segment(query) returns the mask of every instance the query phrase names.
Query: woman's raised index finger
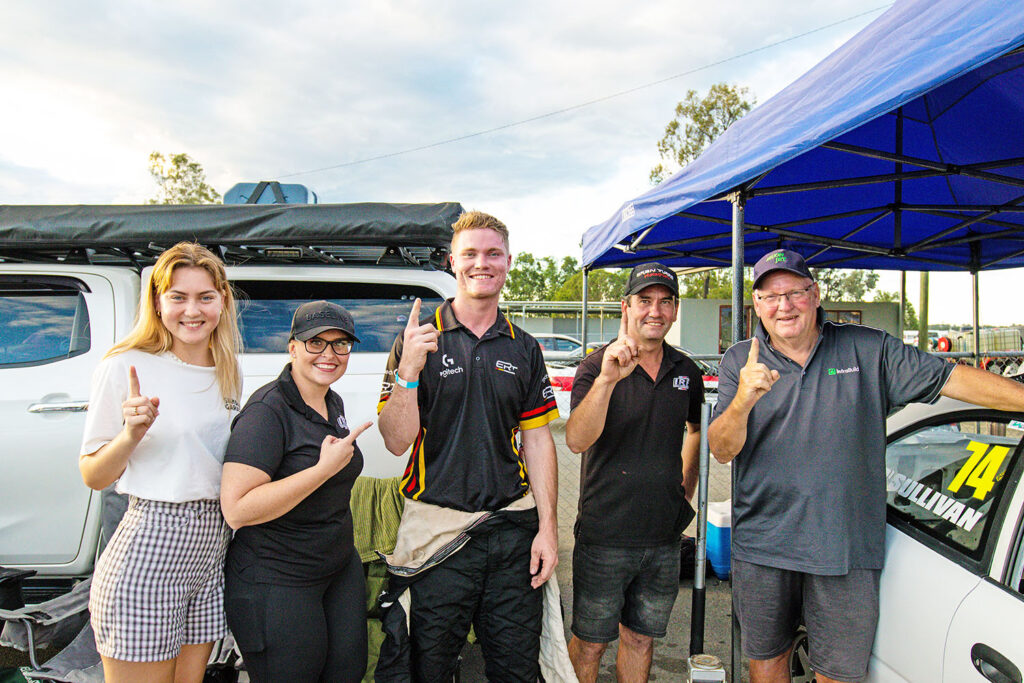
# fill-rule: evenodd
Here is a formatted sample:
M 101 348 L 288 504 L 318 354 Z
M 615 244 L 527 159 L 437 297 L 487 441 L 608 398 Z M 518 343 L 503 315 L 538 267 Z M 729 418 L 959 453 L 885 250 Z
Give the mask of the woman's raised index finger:
M 368 421 L 356 427 L 355 429 L 350 431 L 350 434 L 345 438 L 352 440 L 354 440 L 360 436 L 364 432 L 368 429 L 373 426 L 373 421 Z
M 137 397 L 141 396 L 141 389 L 139 380 L 135 366 L 129 366 L 129 397 Z

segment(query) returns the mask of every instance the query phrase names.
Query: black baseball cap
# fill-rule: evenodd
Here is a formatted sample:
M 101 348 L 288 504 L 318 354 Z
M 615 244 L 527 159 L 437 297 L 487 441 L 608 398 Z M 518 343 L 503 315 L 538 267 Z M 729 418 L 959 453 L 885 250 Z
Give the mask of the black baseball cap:
M 776 249 L 762 256 L 753 267 L 753 288 L 757 289 L 759 281 L 766 275 L 777 270 L 784 270 L 809 279 L 814 279 L 809 270 L 803 257 L 797 252 L 785 249 Z
M 339 305 L 322 300 L 305 303 L 298 307 L 293 316 L 290 337 L 301 341 L 305 341 L 326 330 L 336 329 L 346 333 L 356 342 L 360 341 L 355 334 L 354 320 L 350 313 L 344 308 Z
M 676 273 L 662 264 L 655 262 L 651 262 L 638 265 L 632 269 L 627 284 L 624 296 L 632 295 L 651 285 L 661 285 L 666 287 L 671 291 L 672 295 L 678 298 L 679 294 L 678 279 Z

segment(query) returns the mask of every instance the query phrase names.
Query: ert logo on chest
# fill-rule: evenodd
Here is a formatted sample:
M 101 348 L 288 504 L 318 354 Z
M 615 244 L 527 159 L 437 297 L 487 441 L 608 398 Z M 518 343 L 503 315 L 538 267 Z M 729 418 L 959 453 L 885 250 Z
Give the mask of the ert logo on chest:
M 687 376 L 679 376 L 673 379 L 673 387 L 681 391 L 688 390 L 689 386 L 689 382 L 690 378 Z
M 517 367 L 511 363 L 507 361 L 497 360 L 495 366 L 496 369 L 503 372 L 514 375 L 516 374 Z

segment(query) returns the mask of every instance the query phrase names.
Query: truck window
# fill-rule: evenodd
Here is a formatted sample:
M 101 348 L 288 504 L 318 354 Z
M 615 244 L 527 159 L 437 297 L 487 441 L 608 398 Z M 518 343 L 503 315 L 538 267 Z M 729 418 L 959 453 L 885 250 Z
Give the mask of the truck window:
M 292 315 L 296 308 L 307 301 L 322 299 L 334 302 L 346 308 L 353 316 L 360 341 L 355 350 L 359 352 L 389 352 L 396 337 L 404 329 L 414 298 L 421 298 L 423 316 L 433 312 L 443 301 L 438 293 L 428 288 L 416 285 L 336 282 L 268 281 L 236 281 L 231 282 L 238 295 L 239 323 L 245 353 L 283 353 L 287 347 Z
M 52 363 L 88 352 L 91 345 L 88 309 L 83 291 L 88 291 L 84 284 L 70 278 L 60 278 L 24 276 L 0 277 L 0 367 L 20 367 Z

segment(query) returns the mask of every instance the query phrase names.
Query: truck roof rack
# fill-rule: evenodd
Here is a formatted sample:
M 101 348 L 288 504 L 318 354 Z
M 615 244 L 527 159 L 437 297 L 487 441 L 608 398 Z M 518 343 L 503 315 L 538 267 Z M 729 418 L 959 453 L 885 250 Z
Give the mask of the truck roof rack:
M 216 251 L 228 265 L 305 263 L 343 265 L 392 265 L 444 269 L 446 265 L 454 222 L 464 209 L 456 202 L 430 204 L 369 203 L 292 205 L 270 204 L 177 205 L 0 205 L 0 262 L 89 263 L 99 265 L 129 265 L 138 269 L 153 263 L 165 249 L 180 241 L 196 241 Z

